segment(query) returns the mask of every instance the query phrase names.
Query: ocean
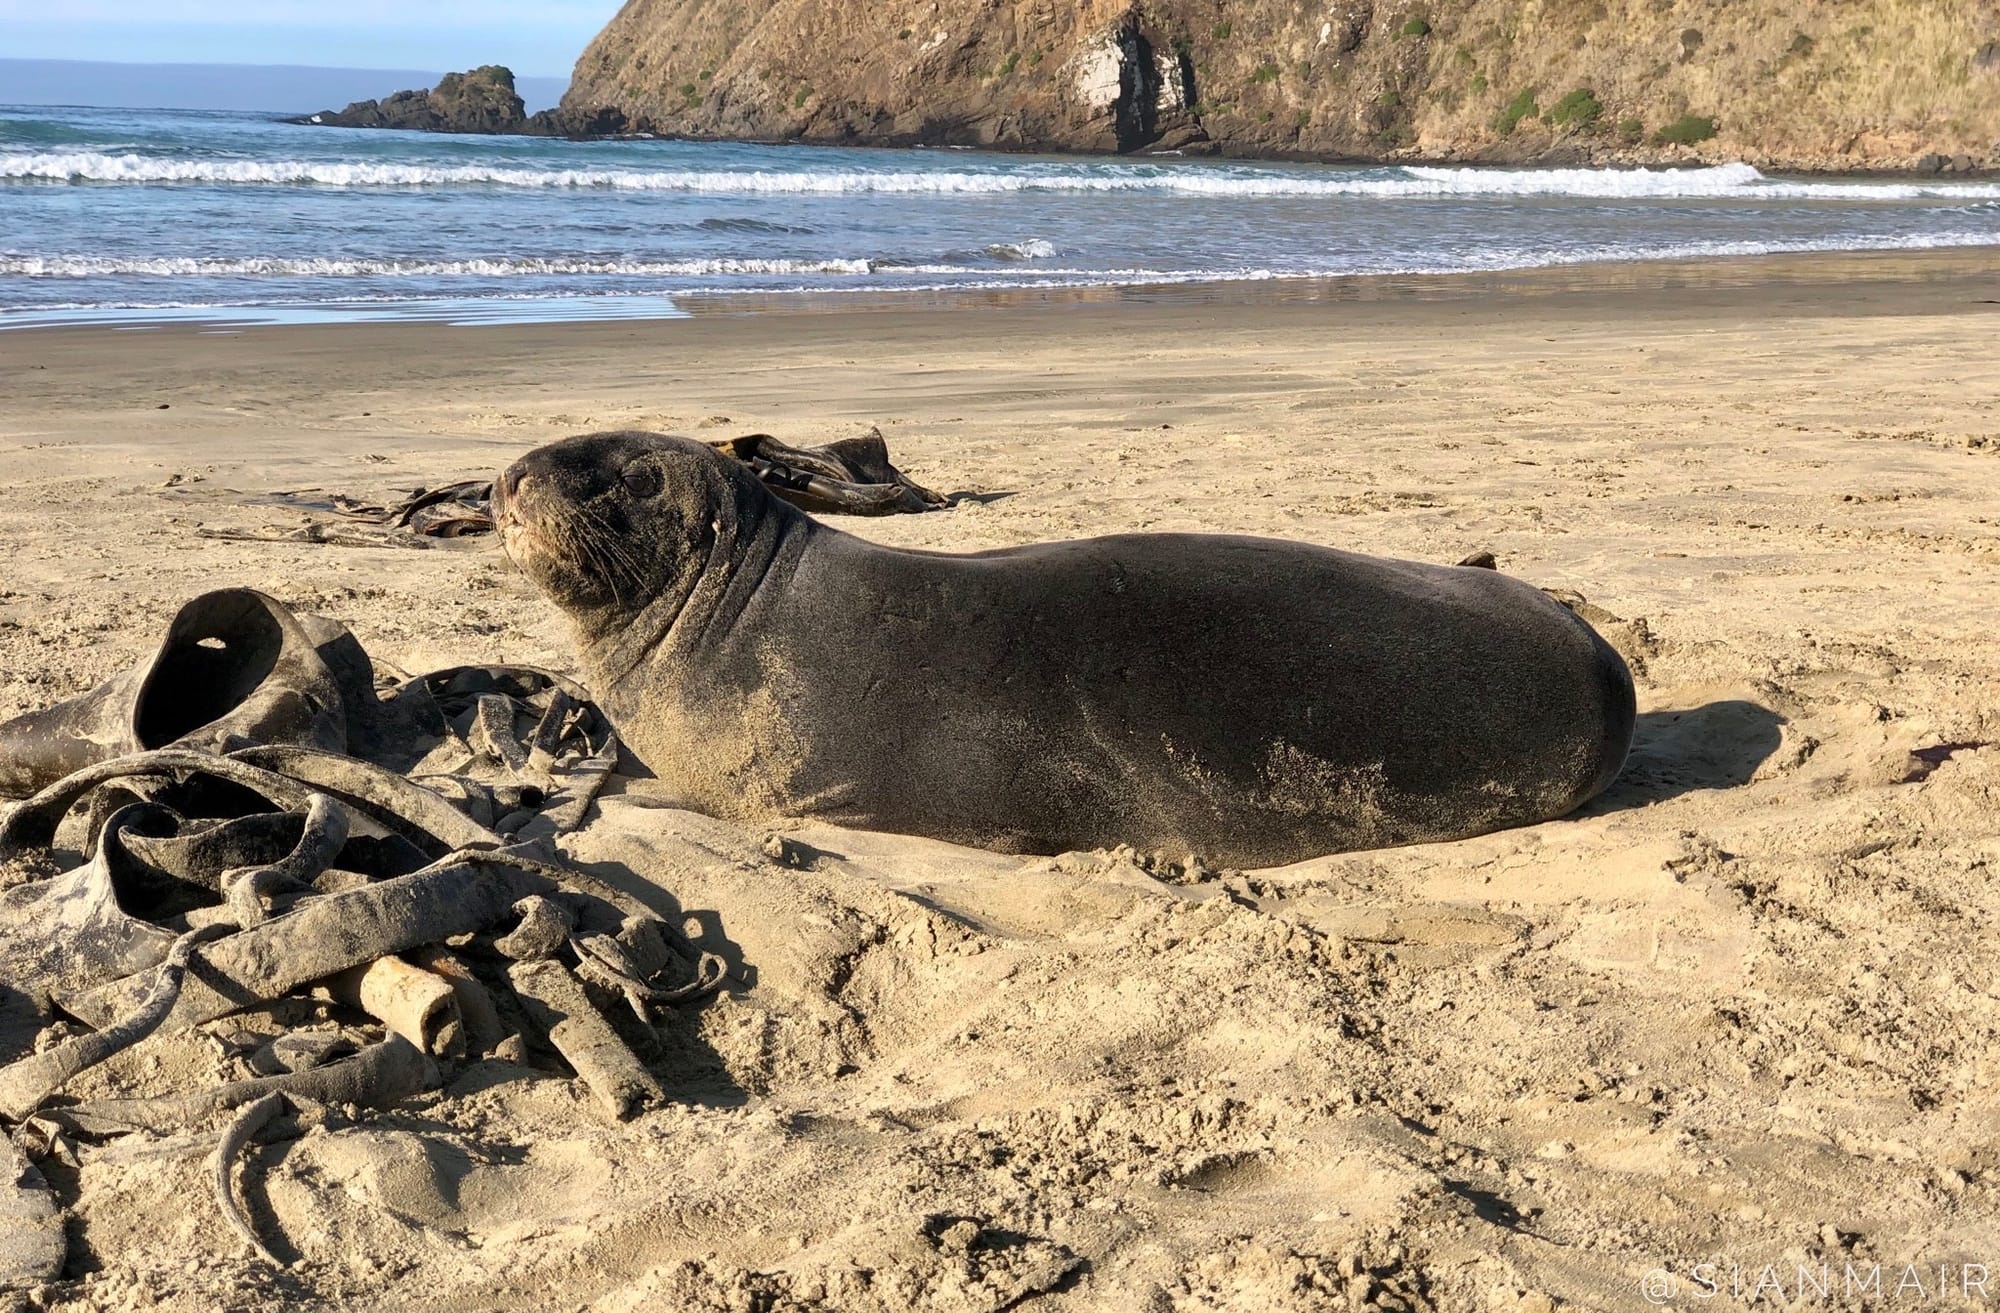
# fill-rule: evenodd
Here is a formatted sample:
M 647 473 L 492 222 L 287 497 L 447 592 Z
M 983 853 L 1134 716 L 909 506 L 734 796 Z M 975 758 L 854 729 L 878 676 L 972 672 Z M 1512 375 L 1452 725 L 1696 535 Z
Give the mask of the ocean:
M 935 150 L 845 149 L 651 141 L 586 142 L 409 134 L 294 126 L 249 113 L 0 107 L 0 326 L 205 319 L 250 322 L 412 318 L 457 323 L 675 316 L 703 297 L 790 293 L 888 296 L 953 290 L 1177 285 L 1218 281 L 1508 270 L 1603 261 L 2000 245 L 2000 183 L 1769 177 L 1744 164 L 1670 170 L 1513 169 L 1256 163 L 1169 157 L 1077 158 Z

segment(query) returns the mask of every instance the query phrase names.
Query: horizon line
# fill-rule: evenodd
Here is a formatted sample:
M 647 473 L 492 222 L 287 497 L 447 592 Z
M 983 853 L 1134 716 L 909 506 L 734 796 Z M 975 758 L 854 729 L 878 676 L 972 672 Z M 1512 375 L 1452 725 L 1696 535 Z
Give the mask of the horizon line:
M 96 59 L 73 57 L 13 56 L 0 55 L 0 63 L 89 64 L 155 68 L 210 68 L 305 69 L 327 71 L 417 73 L 430 73 L 431 69 L 407 65 L 399 66 L 348 64 L 323 65 L 286 62 L 255 63 L 231 60 L 167 60 L 163 61 Z M 559 73 L 527 73 L 501 63 L 514 77 L 570 81 L 574 71 Z M 488 65 L 474 64 L 465 69 L 443 69 L 443 73 L 462 72 Z

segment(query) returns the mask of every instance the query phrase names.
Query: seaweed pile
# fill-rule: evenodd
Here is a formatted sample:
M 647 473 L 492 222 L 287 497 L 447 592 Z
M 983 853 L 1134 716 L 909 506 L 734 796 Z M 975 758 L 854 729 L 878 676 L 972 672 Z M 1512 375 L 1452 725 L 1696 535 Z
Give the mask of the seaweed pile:
M 765 433 L 712 442 L 712 446 L 747 466 L 775 495 L 810 512 L 875 516 L 943 510 L 969 495 L 942 496 L 916 483 L 890 462 L 886 442 L 877 429 L 815 447 L 792 447 Z M 437 541 L 481 536 L 493 532 L 490 481 L 469 480 L 415 490 L 387 504 L 341 494 L 279 493 L 264 498 L 330 513 L 336 518 L 310 520 L 294 529 L 247 529 L 206 526 L 197 529 L 198 536 L 236 541 L 306 543 L 337 546 L 430 548 Z
M 0 726 L 0 811 L 0 1128 L 0 1292 L 56 1279 L 65 1258 L 62 1214 L 33 1160 L 74 1154 L 75 1142 L 216 1127 L 215 1188 L 221 1213 L 262 1257 L 275 1261 L 232 1187 L 232 1163 L 245 1146 L 439 1087 L 456 1062 L 557 1054 L 611 1116 L 625 1117 L 662 1093 L 626 1038 L 664 1008 L 719 986 L 724 964 L 624 891 L 562 861 L 554 840 L 578 825 L 620 755 L 617 736 L 582 688 L 551 672 L 512 666 L 457 667 L 412 678 L 372 661 L 343 625 L 234 588 L 198 596 L 177 614 L 154 657 L 85 696 Z M 247 1078 L 169 1097 L 72 1099 L 63 1090 L 76 1077 L 145 1039 L 252 1012 L 272 1038 L 245 1056 Z

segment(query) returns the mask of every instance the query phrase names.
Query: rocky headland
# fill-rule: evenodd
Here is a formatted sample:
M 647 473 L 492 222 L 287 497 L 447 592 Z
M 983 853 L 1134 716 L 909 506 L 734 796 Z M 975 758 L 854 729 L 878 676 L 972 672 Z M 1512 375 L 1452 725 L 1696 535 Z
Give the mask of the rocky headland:
M 311 120 L 346 125 L 585 136 L 632 134 L 839 144 L 944 145 L 1082 152 L 1185 151 L 1245 157 L 1599 165 L 1741 160 L 1780 170 L 1974 172 L 2000 167 L 2000 12 L 1983 0 L 1782 0 L 1750 6 L 1710 0 L 1563 0 L 1525 6 L 1501 0 L 1333 0 L 1304 6 L 1261 0 L 1088 0 L 1069 6 L 1042 0 L 630 0 L 582 55 L 559 108 L 525 116 L 506 70 L 487 68 Z

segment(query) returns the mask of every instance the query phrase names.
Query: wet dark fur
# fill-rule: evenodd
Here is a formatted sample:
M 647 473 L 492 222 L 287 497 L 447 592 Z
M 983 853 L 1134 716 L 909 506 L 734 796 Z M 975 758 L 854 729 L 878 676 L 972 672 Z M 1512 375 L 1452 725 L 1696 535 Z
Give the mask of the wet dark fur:
M 1224 535 L 1124 535 L 962 555 L 883 548 L 828 527 L 773 498 L 744 468 L 696 442 L 660 435 L 615 432 L 570 439 L 534 451 L 504 472 L 494 498 L 510 555 L 574 620 L 588 680 L 629 745 L 693 807 L 745 820 L 800 816 L 1017 852 L 1053 852 L 1126 843 L 1229 865 L 1269 865 L 1342 850 L 1453 838 L 1560 817 L 1605 788 L 1623 764 L 1634 724 L 1633 686 L 1624 662 L 1585 622 L 1529 585 L 1486 569 L 1390 561 L 1292 542 Z

